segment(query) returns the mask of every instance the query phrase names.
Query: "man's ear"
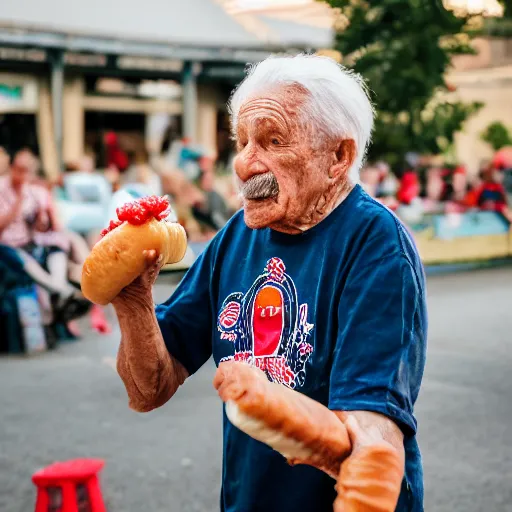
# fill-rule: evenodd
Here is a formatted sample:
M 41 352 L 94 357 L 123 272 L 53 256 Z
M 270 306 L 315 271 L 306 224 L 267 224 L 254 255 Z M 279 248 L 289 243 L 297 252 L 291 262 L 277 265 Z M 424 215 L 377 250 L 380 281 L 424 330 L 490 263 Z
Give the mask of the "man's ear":
M 329 171 L 329 177 L 334 179 L 344 177 L 354 162 L 356 157 L 356 145 L 354 139 L 346 139 L 339 141 L 335 150 L 335 161 Z

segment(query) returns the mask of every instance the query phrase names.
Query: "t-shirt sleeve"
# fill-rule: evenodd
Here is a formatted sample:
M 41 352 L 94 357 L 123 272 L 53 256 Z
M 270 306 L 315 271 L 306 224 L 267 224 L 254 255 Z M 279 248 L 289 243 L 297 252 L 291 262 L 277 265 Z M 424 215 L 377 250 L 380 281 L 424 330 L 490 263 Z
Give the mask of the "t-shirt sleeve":
M 330 379 L 329 408 L 333 410 L 365 410 L 381 413 L 393 419 L 406 434 L 415 434 L 417 425 L 413 413 L 413 406 L 418 394 L 425 362 L 426 312 L 424 300 L 423 275 L 419 276 L 404 253 L 397 251 L 363 265 L 358 265 L 350 271 L 341 293 L 338 311 L 338 333 Z
M 170 354 L 178 360 L 186 369 L 190 375 L 196 372 L 209 358 L 212 354 L 212 313 L 210 288 L 212 277 L 213 266 L 211 245 L 200 255 L 186 274 L 173 294 L 165 303 L 156 306 L 156 315 L 165 343 Z

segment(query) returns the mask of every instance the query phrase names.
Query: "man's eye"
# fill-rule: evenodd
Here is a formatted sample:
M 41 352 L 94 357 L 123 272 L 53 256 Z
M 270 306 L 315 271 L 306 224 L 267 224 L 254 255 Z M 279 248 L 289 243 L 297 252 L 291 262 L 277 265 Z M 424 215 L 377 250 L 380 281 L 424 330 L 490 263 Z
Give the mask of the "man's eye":
M 278 139 L 274 138 L 271 141 L 272 145 L 280 145 L 280 141 Z

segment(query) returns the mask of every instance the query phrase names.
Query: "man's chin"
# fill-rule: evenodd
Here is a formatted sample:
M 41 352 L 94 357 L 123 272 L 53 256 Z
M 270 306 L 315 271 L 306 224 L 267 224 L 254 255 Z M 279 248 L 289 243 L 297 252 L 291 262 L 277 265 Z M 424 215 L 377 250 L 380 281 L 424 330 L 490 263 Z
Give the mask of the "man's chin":
M 247 226 L 252 229 L 261 229 L 273 224 L 280 220 L 284 216 L 283 208 L 278 202 L 277 198 L 270 198 L 266 199 L 260 199 L 256 200 L 244 199 L 244 220 Z

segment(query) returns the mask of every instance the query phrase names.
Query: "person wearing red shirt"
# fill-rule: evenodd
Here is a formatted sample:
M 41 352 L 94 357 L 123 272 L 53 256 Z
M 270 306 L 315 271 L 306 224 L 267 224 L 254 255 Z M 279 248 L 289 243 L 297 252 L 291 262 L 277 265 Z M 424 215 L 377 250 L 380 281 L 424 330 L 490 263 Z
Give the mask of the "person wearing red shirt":
M 476 206 L 485 211 L 493 211 L 501 214 L 510 222 L 512 222 L 512 213 L 508 207 L 507 194 L 502 182 L 502 173 L 490 166 L 483 170 L 482 175 L 483 180 L 481 184 L 476 190 L 474 199 Z

